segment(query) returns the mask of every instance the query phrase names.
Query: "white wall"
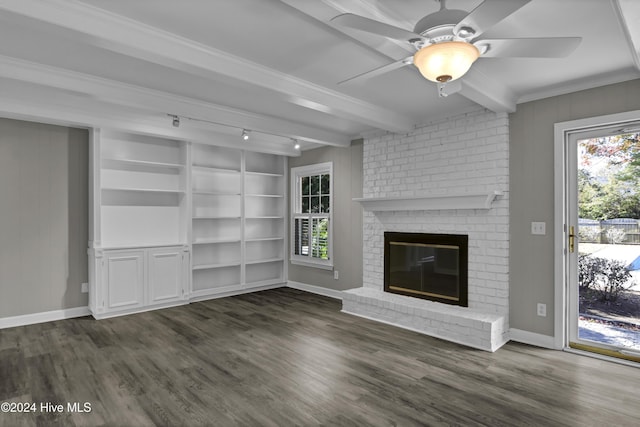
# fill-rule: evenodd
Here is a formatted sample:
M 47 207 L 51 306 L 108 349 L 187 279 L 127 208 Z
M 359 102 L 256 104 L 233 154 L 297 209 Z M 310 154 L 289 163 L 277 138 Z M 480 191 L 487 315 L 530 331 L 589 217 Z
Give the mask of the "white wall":
M 509 309 L 509 163 L 508 116 L 479 109 L 473 112 L 428 124 L 406 135 L 388 134 L 366 139 L 364 144 L 363 165 L 364 180 L 363 197 L 391 197 L 445 194 L 504 192 L 490 210 L 462 210 L 365 212 L 363 238 L 363 286 L 382 290 L 384 277 L 383 231 L 467 234 L 469 238 L 469 265 L 468 276 L 470 308 L 503 315 L 507 320 Z

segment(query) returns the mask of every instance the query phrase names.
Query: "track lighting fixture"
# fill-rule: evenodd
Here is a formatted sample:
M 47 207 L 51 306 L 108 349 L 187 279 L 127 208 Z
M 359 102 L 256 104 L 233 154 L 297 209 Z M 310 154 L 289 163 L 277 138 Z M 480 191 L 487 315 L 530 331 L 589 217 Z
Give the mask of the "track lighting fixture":
M 169 117 L 172 117 L 172 125 L 175 127 L 179 127 L 180 125 L 180 117 L 176 115 L 168 114 Z
M 261 140 L 263 134 L 282 138 L 281 144 L 286 145 L 287 143 L 287 139 L 290 140 L 291 147 L 298 152 L 301 148 L 301 145 L 298 139 L 285 135 L 262 130 L 252 130 L 234 125 L 205 119 L 191 117 L 187 116 L 167 113 L 166 115 L 172 119 L 172 125 L 176 128 L 180 126 L 181 119 L 183 120 L 206 123 L 232 128 L 236 131 L 241 130 L 241 137 L 244 142 L 248 141 L 252 136 L 252 132 L 256 132 L 257 138 Z M 256 143 L 260 143 L 262 141 L 256 141 Z

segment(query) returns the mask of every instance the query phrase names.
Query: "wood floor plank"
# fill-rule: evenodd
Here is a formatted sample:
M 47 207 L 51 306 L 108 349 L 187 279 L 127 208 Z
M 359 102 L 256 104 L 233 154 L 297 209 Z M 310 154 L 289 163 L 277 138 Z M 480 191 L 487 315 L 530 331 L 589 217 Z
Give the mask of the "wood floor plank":
M 0 402 L 26 402 L 64 404 L 63 413 L 0 413 L 0 426 L 56 426 L 172 426 L 181 425 L 246 426 L 422 426 L 567 426 L 640 426 L 640 369 L 572 354 L 510 343 L 494 353 L 483 352 L 394 327 L 341 313 L 339 301 L 287 288 L 283 288 L 99 321 L 87 317 L 0 330 Z M 67 410 L 67 402 L 91 403 L 91 412 L 77 414 Z

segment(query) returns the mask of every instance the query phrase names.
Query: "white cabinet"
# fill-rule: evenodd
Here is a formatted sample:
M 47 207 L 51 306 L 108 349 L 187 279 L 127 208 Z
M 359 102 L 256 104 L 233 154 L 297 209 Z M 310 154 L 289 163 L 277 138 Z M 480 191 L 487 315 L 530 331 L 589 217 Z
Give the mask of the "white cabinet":
M 149 249 L 147 253 L 148 270 L 147 291 L 146 293 L 147 297 L 146 304 L 153 305 L 183 300 L 187 293 L 185 280 L 188 276 L 188 260 L 185 259 L 188 253 L 186 248 L 180 247 L 175 247 L 171 248 L 157 248 Z
M 144 279 L 144 251 L 138 250 L 128 250 L 126 251 L 110 251 L 105 253 L 104 260 L 104 272 L 103 281 L 106 285 L 103 290 L 105 311 L 114 311 L 140 308 L 145 304 L 144 295 L 145 282 Z
M 187 246 L 178 246 L 125 250 L 90 251 L 95 277 L 90 286 L 90 310 L 95 318 L 102 318 L 188 303 L 188 294 L 187 277 L 189 265 L 189 254 Z

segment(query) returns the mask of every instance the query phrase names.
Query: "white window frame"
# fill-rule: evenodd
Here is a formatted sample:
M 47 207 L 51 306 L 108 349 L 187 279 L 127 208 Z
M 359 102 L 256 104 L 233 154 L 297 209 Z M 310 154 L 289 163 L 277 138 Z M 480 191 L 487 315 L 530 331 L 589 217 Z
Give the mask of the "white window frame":
M 291 169 L 291 189 L 290 193 L 291 197 L 290 226 L 290 262 L 293 264 L 329 270 L 333 270 L 333 214 L 335 210 L 333 192 L 334 187 L 333 162 L 326 162 L 305 166 L 295 167 Z M 295 255 L 295 219 L 302 216 L 309 218 L 311 224 L 313 218 L 323 218 L 328 216 L 329 223 L 328 230 L 328 259 L 323 259 L 315 258 L 309 255 Z M 302 198 L 300 181 L 302 177 L 326 174 L 330 175 L 329 184 L 329 203 L 330 209 L 328 215 L 324 213 L 320 214 L 308 213 L 302 215 Z

